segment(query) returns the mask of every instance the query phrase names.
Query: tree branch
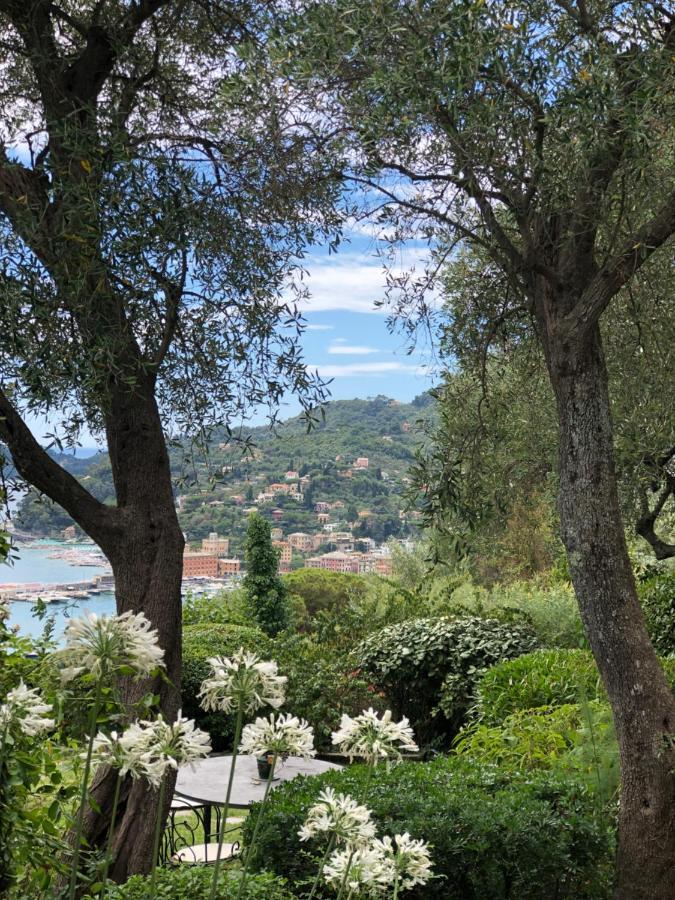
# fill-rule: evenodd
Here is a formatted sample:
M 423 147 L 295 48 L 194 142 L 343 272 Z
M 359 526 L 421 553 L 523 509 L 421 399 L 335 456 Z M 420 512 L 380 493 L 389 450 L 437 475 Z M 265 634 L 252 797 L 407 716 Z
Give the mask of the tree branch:
M 669 543 L 661 539 L 655 532 L 655 524 L 666 503 L 671 496 L 675 496 L 675 477 L 666 472 L 666 483 L 656 500 L 654 507 L 650 511 L 646 496 L 643 496 L 644 513 L 638 520 L 635 527 L 636 533 L 648 542 L 653 549 L 656 559 L 661 560 L 675 557 L 675 544 Z
M 625 243 L 623 248 L 602 267 L 571 311 L 564 318 L 561 324 L 563 329 L 570 333 L 580 330 L 586 332 L 595 325 L 611 300 L 628 282 L 653 253 L 668 241 L 675 231 L 675 189 L 654 216 L 632 235 Z
M 97 543 L 104 549 L 117 530 L 120 523 L 118 510 L 102 503 L 86 490 L 81 483 L 56 462 L 38 442 L 30 431 L 2 388 L 0 386 L 0 438 L 8 448 L 17 471 L 28 482 L 63 508 L 83 529 Z

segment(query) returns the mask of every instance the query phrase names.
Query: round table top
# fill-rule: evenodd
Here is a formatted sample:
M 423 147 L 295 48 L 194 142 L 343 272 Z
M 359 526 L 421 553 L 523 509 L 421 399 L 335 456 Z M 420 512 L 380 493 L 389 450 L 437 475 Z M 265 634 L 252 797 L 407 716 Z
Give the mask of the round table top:
M 232 755 L 210 757 L 179 768 L 175 790 L 176 795 L 187 799 L 212 805 L 224 805 L 232 760 Z M 258 775 L 256 758 L 248 755 L 239 755 L 236 760 L 230 803 L 231 807 L 244 808 L 263 799 L 266 783 Z M 327 771 L 343 768 L 336 764 L 314 759 L 305 760 L 298 757 L 291 757 L 277 762 L 272 788 L 301 775 L 318 775 Z

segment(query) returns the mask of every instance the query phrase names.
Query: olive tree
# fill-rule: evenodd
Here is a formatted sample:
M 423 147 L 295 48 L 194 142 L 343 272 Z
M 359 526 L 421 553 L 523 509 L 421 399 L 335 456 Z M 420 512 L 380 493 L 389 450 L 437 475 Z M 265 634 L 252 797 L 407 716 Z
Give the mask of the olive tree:
M 612 707 L 620 750 L 622 779 L 617 891 L 622 898 L 669 898 L 675 861 L 675 702 L 648 638 L 627 552 L 615 478 L 612 423 L 600 319 L 653 254 L 664 253 L 675 228 L 673 153 L 675 28 L 667 5 L 655 2 L 614 3 L 609 0 L 379 0 L 375 3 L 332 0 L 308 4 L 286 33 L 283 60 L 313 86 L 333 125 L 340 120 L 352 135 L 344 165 L 395 251 L 399 240 L 424 238 L 431 244 L 427 271 L 393 279 L 391 315 L 411 325 L 428 300 L 427 288 L 463 243 L 480 248 L 503 280 L 498 320 L 521 311 L 539 341 L 555 398 L 559 449 L 559 505 L 562 535 L 584 625 Z M 475 310 L 480 317 L 481 294 L 476 294 Z
M 227 426 L 251 408 L 274 407 L 285 392 L 294 391 L 307 409 L 323 398 L 324 388 L 303 366 L 297 339 L 303 326 L 293 297 L 294 271 L 306 245 L 334 228 L 331 200 L 335 183 L 312 150 L 313 130 L 300 118 L 301 103 L 271 78 L 243 78 L 250 55 L 239 48 L 261 42 L 275 14 L 274 3 L 209 0 L 0 0 L 2 121 L 0 125 L 0 436 L 20 477 L 62 507 L 102 549 L 113 567 L 118 612 L 143 611 L 158 630 L 169 680 L 122 687 L 129 703 L 152 687 L 165 716 L 174 718 L 180 699 L 182 534 L 176 514 L 166 440 L 173 436 L 205 436 L 213 425 Z M 106 442 L 112 468 L 116 503 L 102 504 L 46 451 L 26 423 L 35 420 L 57 421 L 57 440 L 72 444 L 86 428 Z M 124 786 L 123 813 L 116 828 L 114 878 L 149 869 L 156 799 L 141 782 Z M 110 772 L 98 772 L 86 825 L 91 845 L 105 838 L 114 780 Z

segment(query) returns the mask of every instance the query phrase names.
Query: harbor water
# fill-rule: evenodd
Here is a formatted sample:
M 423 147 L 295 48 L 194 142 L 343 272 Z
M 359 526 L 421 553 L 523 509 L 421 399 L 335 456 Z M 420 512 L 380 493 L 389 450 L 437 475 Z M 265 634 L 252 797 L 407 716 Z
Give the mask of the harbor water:
M 66 549 L 76 557 L 79 551 L 86 559 L 96 548 L 91 544 L 81 545 L 47 541 L 38 541 L 27 546 L 17 545 L 11 561 L 0 565 L 0 592 L 3 585 L 56 584 L 68 585 L 92 580 L 110 570 L 101 565 L 83 565 L 71 564 L 67 558 L 54 558 L 54 554 Z M 67 603 L 49 603 L 47 610 L 48 617 L 54 619 L 54 637 L 60 637 L 69 617 L 81 615 L 85 612 L 94 612 L 100 614 L 111 614 L 115 612 L 115 601 L 113 591 L 105 591 L 84 597 L 70 598 Z M 13 600 L 10 604 L 10 616 L 8 622 L 10 626 L 18 625 L 22 635 L 36 637 L 43 631 L 44 621 L 34 617 L 35 608 L 31 602 Z

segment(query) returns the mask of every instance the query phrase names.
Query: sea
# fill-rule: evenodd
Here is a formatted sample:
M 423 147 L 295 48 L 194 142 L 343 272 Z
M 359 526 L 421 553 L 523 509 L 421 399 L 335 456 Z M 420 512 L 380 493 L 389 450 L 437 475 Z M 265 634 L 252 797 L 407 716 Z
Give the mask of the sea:
M 9 562 L 0 565 L 0 584 L 17 583 L 69 584 L 75 582 L 92 580 L 94 576 L 105 572 L 104 567 L 71 565 L 66 560 L 48 558 L 55 550 L 65 548 L 77 550 L 91 551 L 97 548 L 90 544 L 76 545 L 44 540 L 33 542 L 28 546 L 24 546 L 19 542 L 14 546 L 13 557 Z M 47 616 L 54 621 L 54 635 L 57 640 L 61 637 L 69 617 L 82 615 L 86 612 L 94 612 L 98 614 L 113 614 L 116 610 L 113 592 L 101 592 L 82 599 L 71 599 L 68 603 L 50 604 L 47 608 Z M 37 638 L 44 629 L 45 620 L 36 618 L 34 604 L 24 601 L 12 601 L 10 607 L 9 627 L 18 625 L 20 634 Z

